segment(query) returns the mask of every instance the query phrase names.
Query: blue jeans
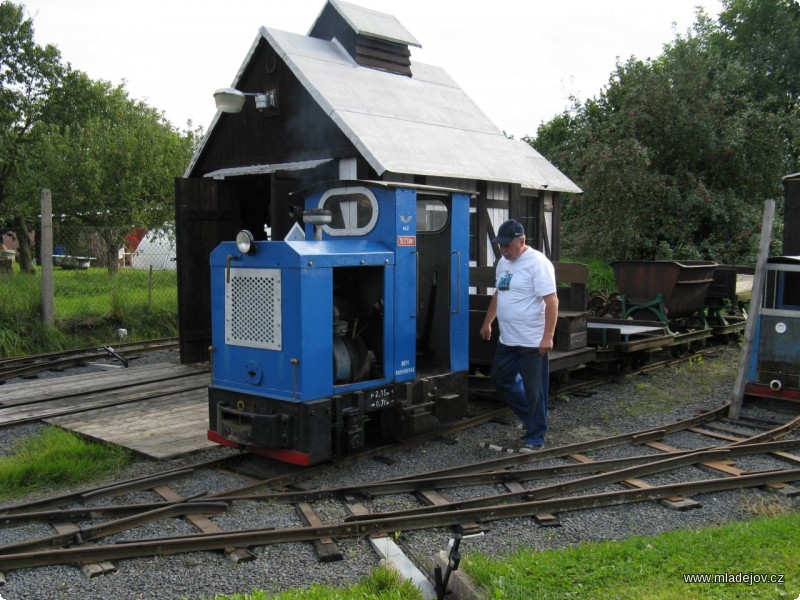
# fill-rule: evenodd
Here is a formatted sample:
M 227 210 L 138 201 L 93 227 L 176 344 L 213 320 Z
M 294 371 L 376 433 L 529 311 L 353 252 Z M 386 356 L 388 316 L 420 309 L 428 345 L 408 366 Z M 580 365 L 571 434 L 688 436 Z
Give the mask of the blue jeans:
M 526 430 L 524 439 L 527 444 L 542 445 L 547 428 L 547 402 L 549 390 L 549 358 L 545 355 L 541 355 L 538 348 L 506 346 L 498 342 L 492 372 L 492 378 L 498 394 L 522 422 Z

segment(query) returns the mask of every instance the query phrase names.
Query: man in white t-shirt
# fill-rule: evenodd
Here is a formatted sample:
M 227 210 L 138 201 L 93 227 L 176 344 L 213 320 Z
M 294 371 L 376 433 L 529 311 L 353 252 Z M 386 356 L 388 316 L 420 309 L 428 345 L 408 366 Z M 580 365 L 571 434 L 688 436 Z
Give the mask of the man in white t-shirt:
M 481 339 L 490 340 L 493 320 L 498 319 L 500 333 L 492 370 L 492 378 L 500 396 L 521 420 L 525 431 L 523 451 L 534 451 L 542 448 L 547 427 L 547 404 L 549 369 L 548 353 L 553 349 L 553 340 L 558 312 L 558 303 L 554 267 L 544 254 L 526 245 L 524 228 L 518 221 L 511 219 L 501 225 L 493 242 L 499 245 L 501 255 L 496 268 L 496 289 L 480 331 Z

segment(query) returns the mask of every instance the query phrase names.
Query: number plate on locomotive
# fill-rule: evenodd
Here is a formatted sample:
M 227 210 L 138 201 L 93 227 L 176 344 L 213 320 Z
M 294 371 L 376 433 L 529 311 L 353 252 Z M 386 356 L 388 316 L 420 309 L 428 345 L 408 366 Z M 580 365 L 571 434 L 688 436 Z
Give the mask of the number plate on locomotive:
M 394 404 L 393 386 L 386 386 L 388 387 L 376 388 L 365 392 L 366 398 L 366 404 L 369 409 L 379 409 L 388 407 Z

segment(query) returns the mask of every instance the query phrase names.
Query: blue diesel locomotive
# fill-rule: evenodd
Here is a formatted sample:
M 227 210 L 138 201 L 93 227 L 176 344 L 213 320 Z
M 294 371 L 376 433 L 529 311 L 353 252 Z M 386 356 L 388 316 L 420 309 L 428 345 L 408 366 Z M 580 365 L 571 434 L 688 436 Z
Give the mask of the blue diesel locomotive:
M 351 180 L 336 182 L 302 191 L 303 228 L 297 223 L 283 241 L 256 241 L 248 231 L 240 232 L 235 241 L 222 242 L 211 254 L 212 346 L 212 382 L 209 388 L 209 439 L 225 445 L 240 447 L 294 464 L 311 465 L 362 450 L 371 431 L 396 441 L 466 416 L 468 372 L 469 192 L 427 186 Z

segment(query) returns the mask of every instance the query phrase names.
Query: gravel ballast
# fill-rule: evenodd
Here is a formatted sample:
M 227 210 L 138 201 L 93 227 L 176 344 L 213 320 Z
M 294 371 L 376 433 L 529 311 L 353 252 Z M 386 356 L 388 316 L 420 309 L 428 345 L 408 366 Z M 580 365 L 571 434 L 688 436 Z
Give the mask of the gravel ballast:
M 365 538 L 336 540 L 344 560 L 320 564 L 310 543 L 297 543 L 251 548 L 257 559 L 236 564 L 220 553 L 208 552 L 118 561 L 116 573 L 88 579 L 75 565 L 9 571 L 0 592 L 5 600 L 62 598 L 92 600 L 211 598 L 216 594 L 248 593 L 257 588 L 275 592 L 316 583 L 341 586 L 353 583 L 368 575 L 380 561 Z M 698 410 L 714 409 L 731 399 L 740 349 L 731 345 L 717 355 L 609 383 L 588 396 L 557 397 L 550 402 L 547 448 L 644 429 L 694 416 Z M 695 528 L 753 517 L 754 507 L 781 501 L 797 510 L 798 500 L 783 499 L 759 489 L 696 496 L 703 508 L 687 511 L 672 510 L 654 502 L 559 514 L 560 527 L 539 527 L 530 518 L 493 521 L 485 535 L 462 541 L 462 555 L 478 549 L 497 557 L 523 546 L 540 550 L 564 547 L 591 540 L 619 539 L 635 534 L 649 535 L 682 528 Z M 401 450 L 391 454 L 392 464 L 370 460 L 333 470 L 313 482 L 320 487 L 346 485 L 428 471 L 498 457 L 498 453 L 482 446 L 487 442 L 500 447 L 519 447 L 519 433 L 510 417 L 458 433 L 449 442 L 435 439 L 411 450 Z M 303 524 L 292 506 L 245 501 L 213 520 L 225 531 L 258 527 L 297 527 Z M 422 570 L 432 570 L 436 554 L 445 548 L 453 533 L 448 528 L 400 533 L 398 542 Z M 117 476 L 124 479 L 190 464 L 232 452 L 221 447 L 171 461 L 137 461 Z M 193 530 L 184 520 L 170 519 L 113 537 L 117 540 L 189 533 Z M 237 487 L 242 481 L 211 471 L 175 486 L 175 491 L 186 496 L 202 491 L 203 485 Z M 0 429 L 0 455 L 6 454 L 15 442 L 41 429 L 40 423 Z M 381 497 L 362 501 L 371 510 L 394 510 L 418 505 L 411 495 L 406 499 Z M 0 543 L 7 544 L 19 538 L 53 533 L 47 526 L 33 525 L 26 528 L 0 530 Z M 326 501 L 314 505 L 323 521 L 331 524 L 344 516 L 340 502 Z M 159 352 L 132 361 L 131 366 L 157 362 L 177 362 L 177 352 Z M 630 447 L 593 452 L 592 459 L 613 458 L 630 453 Z M 266 474 L 284 474 L 290 467 L 266 460 Z M 688 437 L 680 433 L 667 436 L 663 442 L 682 447 Z M 95 366 L 42 375 L 45 378 L 92 371 Z M 743 468 L 761 470 L 770 466 L 754 460 Z M 452 498 L 469 497 L 473 490 L 453 491 Z M 669 482 L 669 473 L 652 479 L 652 483 Z

